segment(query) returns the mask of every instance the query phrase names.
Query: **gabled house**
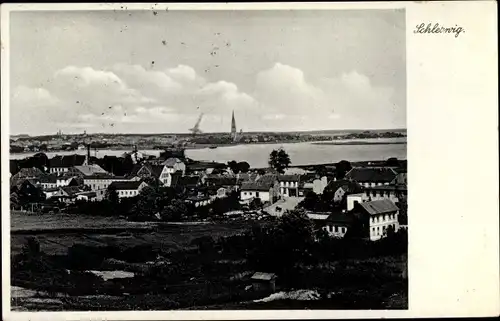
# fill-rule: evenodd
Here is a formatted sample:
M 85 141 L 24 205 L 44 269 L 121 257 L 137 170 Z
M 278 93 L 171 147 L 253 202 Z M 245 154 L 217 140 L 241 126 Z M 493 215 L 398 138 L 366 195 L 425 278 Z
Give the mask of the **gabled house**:
M 168 173 L 172 174 L 179 171 L 184 175 L 185 175 L 186 169 L 186 164 L 180 159 L 175 157 L 171 157 L 167 159 L 161 164 L 163 165 L 167 168 L 164 173 Z
M 78 155 L 70 155 L 58 156 L 60 155 L 55 156 L 49 160 L 50 169 L 50 173 L 64 173 L 69 171 L 75 166 L 87 165 L 88 160 L 86 156 L 82 155 Z
M 276 175 L 264 175 L 257 180 L 253 181 L 243 182 L 240 189 L 240 200 L 248 200 L 254 198 L 259 198 L 263 202 L 268 202 L 272 204 L 279 198 L 279 184 Z
M 399 228 L 398 216 L 399 214 L 399 209 L 390 199 L 380 199 L 382 200 L 370 201 L 356 204 L 352 212 L 352 213 L 357 221 L 357 228 L 360 236 L 372 240 L 378 240 L 386 235 L 391 228 L 395 233 Z
M 45 174 L 40 169 L 35 167 L 30 167 L 32 168 L 22 168 L 15 174 L 11 176 L 11 180 L 25 179 L 32 178 L 39 178 L 43 176 Z
M 52 174 L 48 175 L 45 175 L 41 177 L 40 178 L 40 184 L 43 190 L 52 189 L 57 187 L 57 181 L 58 177 L 56 175 Z
M 56 198 L 60 201 L 64 203 L 70 204 L 75 202 L 79 193 L 86 192 L 84 188 L 81 186 L 62 186 L 64 187 L 60 187 L 57 193 L 50 198 Z
M 148 186 L 148 184 L 143 181 L 135 181 L 132 180 L 128 181 L 119 181 L 113 182 L 109 185 L 108 189 L 113 188 L 115 188 L 118 194 L 118 198 L 134 197 L 138 195 L 142 189 Z
M 367 187 L 383 185 L 388 185 L 395 179 L 398 174 L 393 168 L 389 167 L 355 167 L 345 174 L 345 180 L 355 181 L 364 187 Z
M 340 203 L 346 200 L 346 197 L 351 194 L 362 193 L 363 189 L 360 184 L 355 181 L 343 180 L 336 180 L 332 181 L 325 187 L 324 192 L 329 191 L 327 192 L 333 193 L 333 203 Z

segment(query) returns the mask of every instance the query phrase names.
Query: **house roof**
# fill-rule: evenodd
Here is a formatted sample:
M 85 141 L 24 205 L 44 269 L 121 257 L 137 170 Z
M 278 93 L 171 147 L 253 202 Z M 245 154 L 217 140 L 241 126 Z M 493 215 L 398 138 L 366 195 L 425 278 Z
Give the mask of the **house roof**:
M 236 177 L 218 176 L 209 176 L 211 177 L 206 177 L 205 181 L 207 185 L 222 186 L 232 186 L 237 185 L 237 181 L 238 181 Z
M 133 167 L 132 171 L 129 176 L 133 177 L 139 175 L 139 172 L 143 172 L 145 171 L 149 172 L 151 177 L 159 178 L 164 168 L 164 165 L 158 165 L 147 163 L 143 163 L 145 164 L 138 164 Z
M 289 182 L 299 182 L 301 177 L 299 176 L 301 175 L 279 175 L 278 177 L 278 181 Z
M 75 195 L 81 192 L 82 192 L 81 188 L 77 186 L 63 186 L 65 187 L 61 187 L 61 191 L 62 190 L 69 196 L 77 196 Z
M 259 176 L 258 174 L 252 173 L 240 173 L 238 174 L 237 175 L 237 182 L 240 183 L 247 181 L 256 181 Z
M 106 174 L 107 173 L 103 168 L 96 164 L 91 164 L 93 165 L 80 165 L 74 166 L 74 168 L 85 176 L 89 176 L 98 173 Z
M 241 186 L 241 190 L 252 191 L 269 191 L 269 190 L 273 185 L 273 183 L 269 182 L 243 182 Z
M 55 168 L 68 167 L 79 166 L 84 164 L 87 156 L 74 154 L 75 155 L 67 155 L 61 156 L 59 155 L 55 156 L 49 160 L 50 167 Z
M 400 209 L 389 199 L 380 199 L 382 200 L 368 201 L 369 202 L 358 203 L 368 214 L 372 215 L 392 212 L 397 211 Z
M 276 278 L 276 274 L 272 273 L 259 272 L 255 272 L 251 278 L 253 280 L 269 281 Z
M 407 185 L 405 184 L 392 184 L 390 185 L 382 185 L 367 187 L 365 187 L 365 190 L 384 191 L 407 191 Z
M 272 185 L 278 180 L 278 176 L 274 174 L 267 174 L 260 176 L 256 181 L 257 183 L 262 184 L 268 184 Z
M 96 197 L 97 193 L 96 195 L 96 192 L 90 191 L 88 192 L 86 192 L 78 193 L 78 196 L 83 195 L 81 196 L 86 196 L 91 198 Z
M 104 179 L 125 179 L 125 177 L 121 176 L 115 176 L 111 174 L 107 173 L 95 173 L 93 174 L 84 178 L 85 180 Z
M 110 184 L 109 187 L 113 187 L 117 189 L 115 190 L 136 190 L 140 187 L 139 186 L 144 182 L 140 180 L 134 181 L 135 180 L 132 180 L 128 181 L 115 181 Z
M 42 175 L 44 174 L 39 168 L 33 167 L 29 168 L 22 168 L 19 170 L 20 171 L 11 177 L 16 179 L 20 178 L 32 178 L 44 176 Z
M 44 189 L 43 191 L 44 193 L 48 192 L 52 192 L 57 191 L 60 189 L 57 187 L 55 187 L 53 188 Z
M 171 158 L 166 159 L 162 164 L 169 167 L 172 167 L 177 164 L 182 163 L 184 163 L 179 158 L 173 157 L 169 157 Z
M 193 202 L 200 201 L 208 200 L 211 198 L 207 196 L 189 196 L 184 200 L 189 201 L 195 201 Z
M 57 176 L 55 175 L 44 175 L 40 177 L 40 183 L 51 183 L 55 184 L 57 181 Z
M 204 170 L 212 168 L 214 169 L 217 168 L 224 168 L 228 167 L 224 164 L 215 162 L 197 162 L 191 164 L 187 164 L 186 166 L 189 170 L 193 171 L 194 170 Z
M 387 167 L 355 167 L 350 170 L 345 176 L 346 179 L 361 182 L 391 182 L 396 177 L 397 173 L 393 168 Z
M 335 192 L 340 188 L 343 188 L 345 192 L 350 194 L 354 193 L 358 193 L 362 191 L 364 189 L 358 183 L 354 181 L 344 180 L 339 180 L 335 181 L 330 181 L 326 187 L 325 190 Z
M 307 213 L 308 218 L 312 220 L 325 220 L 329 217 L 330 213 Z
M 352 224 L 354 220 L 354 217 L 351 215 L 345 213 L 337 212 L 332 212 L 328 217 L 326 221 L 329 223 L 338 224 L 346 224 L 344 225 Z

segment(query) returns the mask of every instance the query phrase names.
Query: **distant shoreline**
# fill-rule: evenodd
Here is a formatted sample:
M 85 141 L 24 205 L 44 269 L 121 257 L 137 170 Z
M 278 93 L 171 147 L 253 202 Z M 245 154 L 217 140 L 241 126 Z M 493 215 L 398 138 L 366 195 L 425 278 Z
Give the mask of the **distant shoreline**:
M 312 144 L 319 145 L 382 145 L 401 144 L 407 144 L 407 142 L 366 142 L 358 141 L 355 141 L 351 142 L 312 142 Z

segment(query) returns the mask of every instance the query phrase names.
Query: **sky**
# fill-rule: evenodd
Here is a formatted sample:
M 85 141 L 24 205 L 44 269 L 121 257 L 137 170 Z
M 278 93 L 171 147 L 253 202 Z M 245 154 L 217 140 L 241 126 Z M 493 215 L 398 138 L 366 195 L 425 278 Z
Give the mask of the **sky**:
M 230 132 L 232 111 L 234 110 L 238 131 L 281 131 L 406 128 L 406 51 L 404 10 L 300 10 L 152 11 L 108 10 L 104 11 L 70 11 L 12 12 L 10 18 L 10 134 L 52 134 L 60 130 L 64 133 L 167 133 L 184 133 L 191 129 L 202 112 L 200 129 L 205 132 Z

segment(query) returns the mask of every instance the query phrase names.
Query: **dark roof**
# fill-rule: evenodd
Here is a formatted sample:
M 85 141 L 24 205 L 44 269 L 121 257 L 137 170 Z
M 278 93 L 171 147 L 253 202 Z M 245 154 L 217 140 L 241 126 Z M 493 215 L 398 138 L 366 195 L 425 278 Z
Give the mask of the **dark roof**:
M 382 185 L 367 187 L 365 187 L 365 190 L 386 191 L 407 191 L 407 185 L 403 184 L 392 184 L 390 185 Z
M 299 176 L 301 175 L 279 175 L 278 178 L 279 181 L 288 182 L 299 182 L 301 177 Z
M 108 188 L 111 187 L 117 188 L 115 189 L 117 190 L 135 190 L 139 188 L 139 186 L 144 182 L 141 180 L 136 180 L 138 181 L 131 180 L 129 181 L 115 181 L 110 184 Z
M 22 168 L 19 170 L 20 171 L 11 177 L 17 179 L 22 178 L 32 178 L 39 177 L 43 176 L 43 172 L 39 169 L 35 167 L 30 167 L 32 168 Z
M 259 184 L 268 184 L 272 185 L 277 181 L 278 177 L 277 175 L 273 174 L 265 174 L 258 178 L 256 181 Z
M 61 188 L 64 192 L 68 194 L 68 196 L 74 196 L 78 193 L 82 192 L 81 188 L 77 186 L 63 186 L 65 187 L 61 187 Z
M 349 225 L 347 224 L 352 224 L 354 220 L 354 217 L 348 213 L 334 212 L 330 214 L 326 221 L 329 223 L 338 224 L 344 224 Z
M 200 201 L 208 200 L 211 198 L 207 196 L 189 196 L 184 200 L 189 201 L 195 201 L 193 202 Z
M 107 173 L 94 173 L 94 174 L 87 176 L 85 176 L 84 180 L 91 179 L 123 179 L 126 177 L 120 176 L 115 176 L 111 174 Z
M 200 181 L 200 177 L 196 176 L 182 176 L 178 178 L 177 185 L 186 186 L 196 186 L 198 185 Z
M 145 164 L 139 164 L 134 166 L 129 176 L 137 176 L 141 170 L 143 171 L 145 170 L 149 172 L 151 176 L 152 177 L 159 178 L 163 170 L 164 166 L 162 165 L 156 165 L 148 163 L 143 163 Z
M 213 162 L 196 162 L 194 163 L 188 164 L 187 163 L 186 168 L 192 171 L 195 170 L 205 170 L 211 168 L 225 168 L 228 166 L 226 165 L 221 163 Z
M 55 156 L 49 160 L 50 167 L 54 168 L 61 167 L 68 167 L 79 166 L 84 164 L 87 156 L 74 154 L 74 155 Z
M 236 177 L 218 176 L 213 176 L 211 177 L 207 177 L 206 176 L 205 181 L 207 185 L 219 186 L 233 186 L 237 185 L 237 179 Z
M 270 188 L 272 188 L 273 184 L 272 182 L 243 182 L 241 186 L 241 190 L 254 191 L 269 191 Z
M 44 175 L 40 177 L 40 183 L 56 183 L 58 177 L 55 175 Z
M 387 213 L 397 211 L 400 209 L 390 200 L 388 199 L 380 199 L 382 200 L 377 200 L 373 201 L 358 203 L 367 213 L 371 215 L 378 214 Z
M 335 192 L 340 188 L 342 187 L 346 193 L 352 194 L 353 193 L 358 193 L 362 192 L 363 188 L 356 182 L 347 180 L 339 180 L 335 181 L 330 181 L 326 187 L 325 190 L 333 192 Z
M 393 168 L 385 167 L 355 167 L 350 170 L 345 176 L 346 179 L 352 180 L 360 182 L 391 182 L 396 177 L 397 173 Z

